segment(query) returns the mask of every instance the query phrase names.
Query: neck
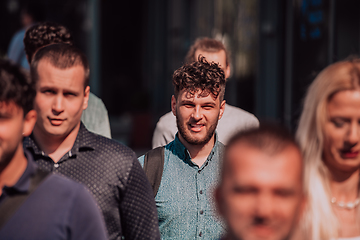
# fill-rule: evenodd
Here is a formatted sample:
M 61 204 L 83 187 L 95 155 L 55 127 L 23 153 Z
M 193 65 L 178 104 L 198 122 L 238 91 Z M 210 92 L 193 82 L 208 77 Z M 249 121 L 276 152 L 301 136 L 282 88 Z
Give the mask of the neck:
M 4 186 L 13 187 L 20 178 L 24 172 L 27 166 L 27 160 L 24 154 L 23 149 L 22 142 L 21 142 L 18 147 L 11 161 L 4 167 L 0 169 L 0 195 L 2 194 L 2 190 Z
M 358 197 L 359 179 L 359 169 L 358 169 L 351 172 L 337 172 L 335 173 L 330 171 L 331 176 L 330 181 L 330 185 L 332 196 L 333 197 L 334 197 L 339 201 L 349 202 L 353 201 Z
M 56 136 L 45 133 L 41 131 L 37 128 L 35 126 L 33 133 L 36 142 L 39 146 L 42 151 L 50 157 L 52 158 L 52 159 L 55 163 L 59 161 L 63 155 L 67 152 L 72 148 L 74 144 L 80 128 L 80 121 L 79 124 L 68 134 L 64 136 Z
M 201 145 L 196 145 L 188 143 L 180 134 L 178 134 L 180 142 L 184 145 L 189 152 L 191 157 L 192 161 L 200 167 L 204 164 L 211 151 L 214 146 L 215 142 L 215 135 L 213 135 L 211 139 L 206 143 Z

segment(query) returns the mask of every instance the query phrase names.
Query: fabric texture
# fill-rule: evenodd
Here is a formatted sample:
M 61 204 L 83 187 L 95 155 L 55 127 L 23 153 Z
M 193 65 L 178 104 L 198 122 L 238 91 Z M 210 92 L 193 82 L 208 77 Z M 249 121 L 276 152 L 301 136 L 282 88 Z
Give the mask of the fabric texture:
M 220 142 L 226 145 L 227 142 L 232 135 L 236 132 L 242 130 L 259 126 L 259 122 L 257 118 L 252 114 L 241 109 L 230 105 L 225 103 L 225 108 L 224 113 L 222 117 L 219 121 L 217 127 L 217 131 L 218 137 Z M 176 118 L 171 111 L 160 118 L 157 124 L 153 135 L 152 144 L 152 148 L 163 146 L 173 141 L 177 132 Z
M 217 140 L 205 163 L 200 167 L 193 163 L 189 153 L 185 147 L 176 136 L 175 140 L 165 146 L 164 153 L 164 168 L 162 178 L 158 192 L 155 198 L 159 220 L 159 226 L 162 239 L 219 239 L 224 232 L 224 227 L 220 220 L 216 215 L 214 205 L 213 192 L 219 177 L 219 168 L 224 145 Z M 144 163 L 144 155 L 138 158 L 142 167 Z
M 107 239 L 105 226 L 99 209 L 93 197 L 84 186 L 69 179 L 55 174 L 50 174 L 37 188 L 26 200 L 0 230 L 0 239 L 13 240 L 25 239 L 32 240 L 58 240 L 71 239 L 78 240 L 95 239 Z M 22 176 L 13 187 L 3 187 L 3 193 L 0 198 L 0 205 L 10 194 L 22 194 L 28 191 L 30 186 L 30 178 L 35 172 L 37 168 L 30 153 L 26 153 L 28 164 Z
M 110 239 L 121 239 L 123 235 L 127 239 L 159 239 L 160 237 L 157 222 L 157 214 L 151 187 L 133 151 L 129 148 L 115 141 L 90 132 L 81 124 L 80 129 L 72 149 L 68 152 L 56 163 L 48 156 L 44 154 L 34 141 L 33 136 L 25 139 L 24 143 L 24 147 L 30 150 L 33 155 L 36 162 L 42 169 L 55 172 L 69 177 L 87 186 L 91 191 L 102 211 L 105 221 Z
M 109 138 L 111 138 L 111 133 L 110 126 L 107 109 L 106 108 L 102 100 L 92 93 L 90 92 L 89 96 L 88 105 L 87 109 L 84 110 L 81 117 L 81 120 L 89 131 L 103 136 Z

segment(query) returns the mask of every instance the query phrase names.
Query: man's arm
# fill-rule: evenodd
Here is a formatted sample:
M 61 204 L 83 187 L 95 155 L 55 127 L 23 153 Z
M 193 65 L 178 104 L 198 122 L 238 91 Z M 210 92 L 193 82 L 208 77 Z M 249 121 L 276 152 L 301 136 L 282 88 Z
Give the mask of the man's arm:
M 108 239 L 106 229 L 103 218 L 97 205 L 93 197 L 83 186 L 79 185 L 79 188 L 77 192 L 77 195 L 74 200 L 74 203 L 70 212 L 71 216 L 69 222 L 71 230 L 70 237 L 71 235 L 71 239 L 78 240 L 95 240 Z
M 141 166 L 134 155 L 133 165 L 130 171 L 123 197 L 122 199 L 120 208 L 123 233 L 126 239 L 160 239 L 160 237 L 157 212 L 152 189 Z

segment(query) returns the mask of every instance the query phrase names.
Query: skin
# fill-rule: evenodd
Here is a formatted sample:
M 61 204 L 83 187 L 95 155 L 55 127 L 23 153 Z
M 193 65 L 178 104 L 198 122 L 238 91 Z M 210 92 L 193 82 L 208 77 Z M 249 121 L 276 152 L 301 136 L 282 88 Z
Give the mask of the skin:
M 210 93 L 206 96 L 202 96 L 200 91 L 192 95 L 184 89 L 179 92 L 177 99 L 173 95 L 171 100 L 172 112 L 176 116 L 179 133 L 179 139 L 189 151 L 193 159 L 196 163 L 196 157 L 200 157 L 202 159 L 197 163 L 201 166 L 210 152 L 215 142 L 214 132 L 216 128 L 218 120 L 222 117 L 225 107 L 225 101 L 220 102 L 219 98 L 214 98 Z
M 37 72 L 39 77 L 37 87 L 37 95 L 35 101 L 35 109 L 38 114 L 38 118 L 34 130 L 34 136 L 43 151 L 51 156 L 55 162 L 67 151 L 70 150 L 75 140 L 80 127 L 80 120 L 82 112 L 87 106 L 89 97 L 90 87 L 88 86 L 84 88 L 85 75 L 84 68 L 80 65 L 71 67 L 66 69 L 60 69 L 53 66 L 45 59 L 39 61 Z
M 330 172 L 330 179 L 331 197 L 335 197 L 338 202 L 354 202 L 358 195 L 360 156 L 360 92 L 359 90 L 348 90 L 341 91 L 333 95 L 329 100 L 327 106 L 327 118 L 324 127 L 324 144 L 323 159 Z M 340 237 L 352 237 L 359 236 L 360 232 L 358 225 L 356 208 L 349 210 L 333 206 L 334 211 L 339 220 L 340 228 Z
M 195 59 L 198 59 L 199 55 L 203 55 L 208 62 L 213 62 L 217 63 L 224 72 L 225 76 L 225 80 L 226 79 L 230 77 L 230 66 L 228 65 L 226 65 L 226 54 L 224 50 L 221 50 L 217 52 L 207 52 L 200 49 L 197 49 L 195 52 Z
M 329 101 L 327 106 L 328 116 L 324 129 L 325 136 L 324 151 L 324 160 L 329 169 L 333 172 L 347 172 L 358 171 L 360 164 L 360 117 L 360 91 L 346 90 L 348 91 L 341 91 L 335 94 Z
M 25 117 L 23 110 L 13 102 L 5 103 L 7 102 L 0 102 L 0 194 L 4 185 L 9 186 L 13 186 L 23 173 L 27 165 L 27 161 L 24 155 L 22 141 L 23 137 L 31 135 L 36 119 L 36 112 L 33 110 L 29 111 Z
M 299 219 L 304 206 L 304 198 L 302 188 L 302 159 L 298 149 L 290 145 L 281 152 L 271 156 L 268 154 L 243 142 L 239 142 L 232 146 L 227 152 L 223 170 L 222 181 L 216 191 L 215 196 L 218 211 L 225 221 L 228 228 L 228 233 L 225 239 L 239 240 L 243 239 L 248 240 L 282 240 L 289 239 Z

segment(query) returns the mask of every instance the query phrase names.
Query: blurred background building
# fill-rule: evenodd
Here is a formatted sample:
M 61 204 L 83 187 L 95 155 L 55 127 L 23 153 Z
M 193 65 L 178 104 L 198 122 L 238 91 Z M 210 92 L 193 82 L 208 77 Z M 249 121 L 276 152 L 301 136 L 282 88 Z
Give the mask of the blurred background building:
M 227 86 L 226 95 L 227 102 L 253 113 L 260 119 L 275 120 L 295 129 L 301 109 L 301 102 L 307 87 L 319 71 L 329 64 L 353 54 L 358 54 L 360 46 L 360 16 L 358 12 L 360 1 L 355 0 L 156 0 L 121 1 L 111 0 L 64 0 L 60 1 L 38 0 L 0 0 L 0 56 L 5 57 L 11 38 L 15 32 L 21 29 L 20 18 L 21 9 L 28 4 L 35 5 L 43 11 L 43 19 L 60 23 L 68 27 L 72 31 L 77 46 L 85 52 L 91 62 L 91 91 L 102 98 L 108 110 L 111 123 L 112 137 L 135 149 L 149 150 L 153 131 L 158 118 L 170 110 L 170 100 L 173 92 L 171 78 L 173 71 L 182 65 L 187 50 L 197 37 L 207 36 L 222 40 L 231 52 L 232 74 Z

